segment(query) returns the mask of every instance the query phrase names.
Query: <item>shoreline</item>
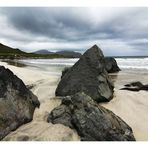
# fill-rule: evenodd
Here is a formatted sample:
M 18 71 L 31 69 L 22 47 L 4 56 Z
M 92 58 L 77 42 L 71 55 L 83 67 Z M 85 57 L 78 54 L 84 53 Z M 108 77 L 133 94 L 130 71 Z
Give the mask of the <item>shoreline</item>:
M 0 64 L 11 70 L 16 75 L 23 80 L 26 85 L 36 85 L 31 90 L 38 98 L 41 104 L 40 109 L 36 109 L 34 115 L 33 121 L 20 127 L 16 130 L 7 135 L 3 140 L 17 140 L 21 137 L 25 136 L 29 136 L 29 140 L 52 140 L 54 141 L 59 140 L 59 141 L 64 139 L 67 140 L 80 140 L 76 132 L 67 127 L 59 124 L 55 125 L 50 124 L 46 122 L 46 118 L 48 114 L 52 109 L 60 104 L 60 100 L 54 98 L 55 94 L 54 93 L 58 83 L 60 79 L 60 76 L 56 75 L 55 76 L 45 72 L 42 70 L 36 69 L 29 67 L 16 67 L 0 61 Z M 109 102 L 99 104 L 109 109 L 124 120 L 128 124 L 132 127 L 136 140 L 148 140 L 148 119 L 147 115 L 148 109 L 148 95 L 146 91 L 134 92 L 129 91 L 125 90 L 119 90 L 123 84 L 126 84 L 126 80 L 128 82 L 134 80 L 139 80 L 139 81 L 143 80 L 144 82 L 148 80 L 148 77 L 143 75 L 132 77 L 135 75 L 128 75 L 122 71 L 117 74 L 112 74 L 114 77 L 113 81 L 114 81 L 115 85 L 114 98 Z M 69 133 L 71 136 L 68 137 Z M 64 133 L 65 137 L 63 138 Z

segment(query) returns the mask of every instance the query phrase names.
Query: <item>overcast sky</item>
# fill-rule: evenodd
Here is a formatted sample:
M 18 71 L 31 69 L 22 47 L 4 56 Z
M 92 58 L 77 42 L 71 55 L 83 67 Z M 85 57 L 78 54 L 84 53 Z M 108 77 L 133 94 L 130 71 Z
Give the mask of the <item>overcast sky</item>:
M 112 8 L 108 7 L 104 8 L 99 7 L 79 8 L 67 8 L 61 7 L 57 8 L 49 7 L 31 7 L 27 8 L 23 7 L 19 8 L 14 7 L 8 8 L 2 7 L 4 8 L 0 8 L 0 42 L 4 44 L 30 52 L 40 49 L 49 49 L 50 51 L 65 50 L 73 50 L 83 52 L 87 49 L 96 44 L 103 50 L 104 54 L 108 56 L 116 55 L 148 55 L 148 8 Z

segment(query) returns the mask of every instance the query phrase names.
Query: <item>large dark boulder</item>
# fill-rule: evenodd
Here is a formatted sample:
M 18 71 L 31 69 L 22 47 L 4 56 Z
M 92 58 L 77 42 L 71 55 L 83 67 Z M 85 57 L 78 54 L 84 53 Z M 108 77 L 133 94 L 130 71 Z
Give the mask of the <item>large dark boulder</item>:
M 34 111 L 37 106 L 38 108 L 40 104 L 37 98 L 25 85 L 22 81 L 21 79 L 20 79 L 9 70 L 2 66 L 0 66 L 0 140 L 5 137 L 8 133 L 14 130 L 21 125 L 26 123 L 32 120 Z
M 105 64 L 105 68 L 108 73 L 110 73 L 119 72 L 120 70 L 120 69 L 116 61 L 113 57 L 105 57 L 104 60 Z M 69 71 L 71 67 L 65 67 L 62 72 L 61 79 L 68 71 L 68 69 Z
M 120 69 L 117 64 L 116 60 L 112 57 L 105 57 L 105 67 L 108 73 L 110 73 L 119 72 L 120 70 Z
M 95 44 L 94 46 L 87 50 L 80 58 L 64 75 L 59 83 L 57 88 L 56 91 L 56 96 L 65 96 L 72 95 L 78 92 L 84 92 L 98 102 L 103 102 L 111 100 L 113 96 L 113 84 L 111 83 L 104 65 L 105 61 L 104 60 L 104 56 L 100 48 L 98 48 Z
M 63 97 L 61 105 L 52 110 L 48 117 L 48 122 L 50 122 L 54 124 L 58 124 L 59 123 L 69 127 L 76 130 L 81 138 L 81 140 L 88 141 L 135 141 L 132 130 L 121 118 L 116 115 L 111 111 L 95 103 L 90 97 L 83 93 L 78 93 L 72 96 Z

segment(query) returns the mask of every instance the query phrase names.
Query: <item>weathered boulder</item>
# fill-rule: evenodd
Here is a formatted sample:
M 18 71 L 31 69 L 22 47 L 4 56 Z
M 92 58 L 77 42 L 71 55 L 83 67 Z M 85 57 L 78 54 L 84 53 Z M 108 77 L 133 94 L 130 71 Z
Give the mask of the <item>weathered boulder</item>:
M 95 100 L 95 101 L 100 102 L 110 101 L 112 99 L 113 95 L 113 85 L 110 81 L 107 71 L 105 70 L 104 61 L 104 56 L 100 48 L 98 48 L 95 44 L 94 46 L 87 50 L 80 58 L 64 75 L 59 83 L 57 88 L 56 91 L 56 96 L 65 96 L 72 95 L 78 92 L 84 92 Z
M 118 71 L 120 71 L 119 65 L 118 67 L 116 60 L 112 57 L 106 57 L 104 58 L 105 64 L 105 68 L 108 73 L 120 72 Z M 62 72 L 61 78 L 69 71 L 71 67 L 65 67 Z
M 132 130 L 121 118 L 116 115 L 111 111 L 95 103 L 90 97 L 83 93 L 78 93 L 72 96 L 63 97 L 61 105 L 52 110 L 48 117 L 48 122 L 50 122 L 54 124 L 58 124 L 59 123 L 74 129 L 76 129 L 76 130 L 83 141 L 135 141 Z
M 9 70 L 2 66 L 0 66 L 0 140 L 5 137 L 8 133 L 14 130 L 21 125 L 26 123 L 32 120 L 34 111 L 37 106 L 38 108 L 40 104 L 37 98 L 25 85 L 21 79 L 20 79 Z
M 105 67 L 107 72 L 110 73 L 119 72 L 120 70 L 120 69 L 117 64 L 116 60 L 112 57 L 105 57 Z

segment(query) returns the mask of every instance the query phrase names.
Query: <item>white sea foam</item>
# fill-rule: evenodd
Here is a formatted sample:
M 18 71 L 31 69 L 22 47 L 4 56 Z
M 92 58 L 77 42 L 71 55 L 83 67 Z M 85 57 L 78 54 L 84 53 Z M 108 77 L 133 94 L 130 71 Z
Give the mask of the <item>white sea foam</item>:
M 35 64 L 50 65 L 63 65 L 67 66 L 65 65 L 72 66 L 77 60 L 78 62 L 78 58 L 74 58 L 76 59 L 38 59 L 24 60 L 20 60 L 26 63 Z
M 20 60 L 23 62 L 28 64 L 35 65 L 43 67 L 43 64 L 46 68 L 49 64 L 49 66 L 60 66 L 58 67 L 62 66 L 62 67 L 66 66 L 70 66 L 74 65 L 74 63 L 78 61 L 78 58 L 74 58 L 76 59 L 38 59 L 24 60 Z M 116 58 L 116 60 L 118 64 L 121 69 L 132 69 L 139 70 L 137 69 L 142 70 L 148 70 L 148 58 Z
M 137 69 L 142 70 L 143 69 L 148 70 L 148 58 L 116 58 L 116 60 L 118 64 L 121 69 Z

